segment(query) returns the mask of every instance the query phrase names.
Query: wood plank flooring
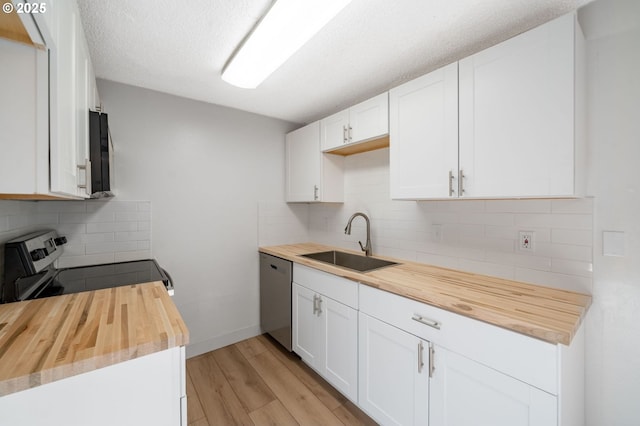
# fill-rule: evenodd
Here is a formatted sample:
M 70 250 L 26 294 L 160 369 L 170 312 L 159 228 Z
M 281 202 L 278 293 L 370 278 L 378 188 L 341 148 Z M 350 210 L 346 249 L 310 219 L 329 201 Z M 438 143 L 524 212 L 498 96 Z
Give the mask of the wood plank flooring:
M 281 425 L 375 425 L 376 423 L 302 362 L 297 356 L 289 353 L 267 335 L 261 335 L 187 360 L 188 426 L 249 425 Z

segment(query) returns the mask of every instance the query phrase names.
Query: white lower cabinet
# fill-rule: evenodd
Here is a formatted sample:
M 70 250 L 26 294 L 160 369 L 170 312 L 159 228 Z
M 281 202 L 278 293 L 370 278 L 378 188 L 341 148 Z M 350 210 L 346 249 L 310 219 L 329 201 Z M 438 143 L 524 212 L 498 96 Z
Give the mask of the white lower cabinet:
M 126 425 L 187 426 L 185 350 L 184 346 L 172 348 L 70 377 L 22 391 L 4 396 L 0 400 L 0 425 L 23 426 L 43 425 L 52 426 L 103 426 Z
M 411 334 L 364 314 L 359 313 L 359 406 L 381 425 L 427 425 L 429 421 L 429 343 Z
M 429 424 L 447 426 L 550 426 L 557 425 L 557 397 L 458 354 L 436 346 L 434 353 L 434 361 L 435 367 L 431 382 L 430 413 Z
M 381 425 L 484 426 L 579 426 L 584 424 L 584 328 L 579 328 L 570 345 L 553 344 L 407 298 L 301 265 L 293 264 L 293 349 L 304 361 Z
M 357 302 L 357 283 L 294 264 L 294 277 L 292 305 L 293 349 L 303 361 L 315 370 L 326 380 L 347 397 L 357 404 L 358 392 L 357 374 L 358 358 L 358 323 L 357 310 L 352 307 L 338 301 L 343 296 L 340 290 L 334 293 L 330 285 L 338 280 L 344 281 L 345 286 L 355 290 L 353 298 L 350 294 L 347 298 Z M 309 283 L 310 289 L 296 282 L 296 276 L 301 276 L 304 283 Z M 321 288 L 338 299 L 336 300 L 319 291 Z

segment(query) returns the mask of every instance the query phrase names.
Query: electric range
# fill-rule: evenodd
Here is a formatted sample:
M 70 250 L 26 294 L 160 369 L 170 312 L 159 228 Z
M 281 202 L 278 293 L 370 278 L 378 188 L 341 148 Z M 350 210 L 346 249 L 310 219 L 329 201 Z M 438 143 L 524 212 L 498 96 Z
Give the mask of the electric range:
M 170 295 L 173 295 L 174 289 L 171 277 L 154 259 L 141 260 L 86 266 L 58 269 L 54 267 L 54 261 L 62 255 L 67 239 L 51 229 L 22 236 L 7 242 L 4 248 L 4 280 L 0 288 L 0 303 L 12 302 L 115 287 L 157 281 L 162 281 Z

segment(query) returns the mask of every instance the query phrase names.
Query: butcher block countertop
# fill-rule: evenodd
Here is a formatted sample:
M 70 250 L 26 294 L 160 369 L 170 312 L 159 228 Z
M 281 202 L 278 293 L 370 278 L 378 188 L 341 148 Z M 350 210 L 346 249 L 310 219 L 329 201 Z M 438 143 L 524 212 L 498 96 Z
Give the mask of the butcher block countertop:
M 188 343 L 189 334 L 186 326 L 162 282 L 147 283 L 79 293 L 0 305 L 0 396 L 24 390 L 58 380 Z
M 353 271 L 300 256 L 306 254 L 330 250 L 337 250 L 356 253 L 348 250 L 311 243 L 262 247 L 260 251 L 336 275 L 472 318 L 552 343 L 569 345 L 580 325 L 592 300 L 591 296 L 584 294 L 444 268 L 381 256 L 373 256 L 394 261 L 401 264 L 363 273 Z

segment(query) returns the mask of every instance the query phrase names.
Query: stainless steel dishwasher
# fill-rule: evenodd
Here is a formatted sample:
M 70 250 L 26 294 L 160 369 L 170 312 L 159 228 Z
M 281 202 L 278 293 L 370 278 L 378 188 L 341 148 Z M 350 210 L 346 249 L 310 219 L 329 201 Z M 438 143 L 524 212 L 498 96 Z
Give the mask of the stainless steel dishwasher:
M 260 252 L 260 323 L 262 331 L 268 333 L 288 350 L 292 352 L 291 314 L 292 288 L 292 262 Z

